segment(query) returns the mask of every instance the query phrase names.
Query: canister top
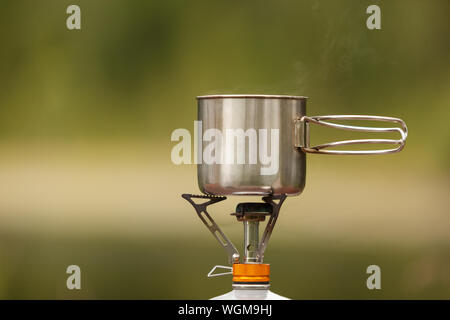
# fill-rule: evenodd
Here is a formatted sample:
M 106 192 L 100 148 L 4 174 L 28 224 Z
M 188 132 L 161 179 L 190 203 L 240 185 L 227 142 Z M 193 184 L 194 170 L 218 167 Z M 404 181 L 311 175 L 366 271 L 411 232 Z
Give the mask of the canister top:
M 299 100 L 306 99 L 308 98 L 304 96 L 282 95 L 276 95 L 254 94 L 220 94 L 218 95 L 210 95 L 198 96 L 195 98 L 200 99 L 210 99 L 231 98 L 254 98 L 273 99 L 294 99 Z

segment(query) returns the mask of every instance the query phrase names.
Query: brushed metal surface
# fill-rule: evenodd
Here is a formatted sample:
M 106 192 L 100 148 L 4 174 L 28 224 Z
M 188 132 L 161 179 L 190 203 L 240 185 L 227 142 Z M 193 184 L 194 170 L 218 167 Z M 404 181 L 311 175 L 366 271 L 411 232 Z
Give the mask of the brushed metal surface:
M 267 129 L 269 142 L 271 129 L 279 129 L 279 147 L 278 170 L 275 174 L 267 175 L 261 175 L 261 167 L 267 167 L 258 160 L 256 164 L 251 164 L 247 161 L 243 164 L 208 164 L 204 162 L 198 165 L 198 184 L 201 191 L 206 194 L 219 195 L 278 195 L 282 194 L 297 195 L 303 191 L 305 184 L 306 162 L 305 154 L 301 149 L 294 146 L 293 134 L 294 130 L 294 119 L 302 118 L 306 113 L 306 98 L 294 96 L 246 95 L 217 95 L 198 97 L 198 120 L 202 121 L 202 134 L 209 129 L 217 129 L 224 133 L 229 129 L 255 129 L 257 133 L 261 129 Z M 231 146 L 225 143 L 220 147 L 223 155 L 236 150 L 229 150 Z M 249 145 L 246 138 L 245 148 L 247 156 Z M 203 141 L 203 151 L 209 142 Z

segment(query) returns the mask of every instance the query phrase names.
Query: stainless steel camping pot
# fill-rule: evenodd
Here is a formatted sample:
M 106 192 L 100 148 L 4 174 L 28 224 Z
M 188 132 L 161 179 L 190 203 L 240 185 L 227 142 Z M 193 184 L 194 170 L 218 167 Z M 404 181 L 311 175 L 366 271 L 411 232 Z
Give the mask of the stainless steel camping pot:
M 198 182 L 200 190 L 205 194 L 220 195 L 273 195 L 286 194 L 291 196 L 300 194 L 305 187 L 306 167 L 306 153 L 355 155 L 395 153 L 403 149 L 407 136 L 407 127 L 403 120 L 389 117 L 354 115 L 306 116 L 306 97 L 281 95 L 211 95 L 198 97 L 198 125 L 201 142 L 196 154 L 198 166 Z M 399 139 L 365 139 L 337 141 L 311 147 L 309 140 L 309 129 L 311 124 L 315 124 L 339 129 L 369 132 L 399 132 Z M 334 120 L 371 120 L 397 123 L 398 127 L 366 127 L 343 125 L 330 122 Z M 352 144 L 390 144 L 396 147 L 391 149 L 354 151 L 328 149 L 338 146 Z

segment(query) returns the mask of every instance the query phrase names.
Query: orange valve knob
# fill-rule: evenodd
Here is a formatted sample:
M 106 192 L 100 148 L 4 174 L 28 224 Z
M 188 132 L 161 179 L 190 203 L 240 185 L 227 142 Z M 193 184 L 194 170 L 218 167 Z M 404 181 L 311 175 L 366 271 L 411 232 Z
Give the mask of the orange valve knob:
M 270 264 L 252 264 L 233 264 L 233 284 L 269 284 L 270 278 Z

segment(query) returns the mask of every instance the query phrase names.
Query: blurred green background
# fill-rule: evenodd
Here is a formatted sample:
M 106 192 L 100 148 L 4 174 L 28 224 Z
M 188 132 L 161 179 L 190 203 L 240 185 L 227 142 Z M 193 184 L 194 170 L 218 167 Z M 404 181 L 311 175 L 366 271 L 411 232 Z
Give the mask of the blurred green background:
M 265 257 L 272 268 L 272 291 L 296 299 L 361 299 L 450 298 L 450 130 L 448 124 L 450 113 L 450 4 L 449 0 L 277 1 L 57 1 L 5 0 L 0 7 L 0 298 L 7 299 L 118 299 L 205 299 L 231 290 L 231 277 L 205 278 L 212 265 L 226 263 L 226 255 L 199 220 L 191 206 L 179 196 L 183 193 L 198 193 L 195 165 L 176 166 L 170 161 L 171 132 L 178 127 L 192 130 L 197 111 L 195 96 L 218 93 L 296 94 L 309 96 L 308 114 L 368 114 L 401 117 L 409 126 L 408 146 L 399 154 L 371 157 L 308 156 L 307 185 L 303 195 L 286 200 Z M 213 207 L 210 211 L 242 252 L 242 226 L 229 215 L 243 198 L 234 197 Z M 371 291 L 366 288 L 366 267 L 372 264 L 381 266 L 383 290 Z M 67 290 L 65 268 L 74 263 L 82 269 L 82 291 Z M 366 8 L 373 3 L 381 7 L 382 30 L 366 29 Z M 81 6 L 81 30 L 66 29 L 66 8 L 72 3 Z M 319 141 L 341 138 L 341 134 L 319 130 L 313 137 Z

